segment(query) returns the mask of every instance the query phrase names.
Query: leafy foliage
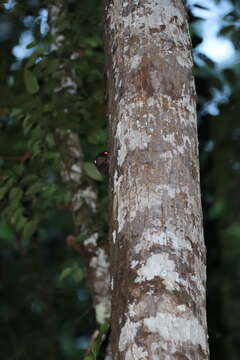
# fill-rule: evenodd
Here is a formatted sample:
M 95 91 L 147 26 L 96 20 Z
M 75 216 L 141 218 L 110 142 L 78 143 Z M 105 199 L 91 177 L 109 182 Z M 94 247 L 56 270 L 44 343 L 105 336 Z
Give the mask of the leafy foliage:
M 103 343 L 106 338 L 108 330 L 109 330 L 109 325 L 107 324 L 102 324 L 99 329 L 96 330 L 93 337 L 87 354 L 84 358 L 84 360 L 97 360 L 98 357 L 100 353 L 100 349 Z
M 99 5 L 97 1 L 91 1 L 87 4 L 75 1 L 65 2 L 64 10 L 57 22 L 58 32 L 66 38 L 66 45 L 56 54 L 53 48 L 54 39 L 49 32 L 42 34 L 40 30 L 43 19 L 38 15 L 47 9 L 39 2 L 31 2 L 24 0 L 15 3 L 12 8 L 4 10 L 0 18 L 0 25 L 5 23 L 10 30 L 6 38 L 0 35 L 0 41 L 5 54 L 0 60 L 0 75 L 3 95 L 0 100 L 0 197 L 1 207 L 0 230 L 0 252 L 2 280 L 1 289 L 5 295 L 0 309 L 1 327 L 1 358 L 38 359 L 41 353 L 47 358 L 80 359 L 84 354 L 95 325 L 95 321 L 88 292 L 85 287 L 83 265 L 78 255 L 68 248 L 66 237 L 74 231 L 70 210 L 71 195 L 61 180 L 61 152 L 64 145 L 56 141 L 55 130 L 64 131 L 71 128 L 78 133 L 82 139 L 85 163 L 84 182 L 94 184 L 99 183 L 99 191 L 102 195 L 95 223 L 100 228 L 106 221 L 106 195 L 102 177 L 91 164 L 97 153 L 106 149 L 106 123 L 103 100 L 103 57 Z M 28 54 L 24 59 L 16 58 L 12 53 L 27 30 L 34 40 L 27 44 Z M 72 83 L 63 86 L 62 78 L 66 78 L 73 73 L 76 80 L 76 88 L 72 91 Z M 83 222 L 85 214 L 81 214 Z

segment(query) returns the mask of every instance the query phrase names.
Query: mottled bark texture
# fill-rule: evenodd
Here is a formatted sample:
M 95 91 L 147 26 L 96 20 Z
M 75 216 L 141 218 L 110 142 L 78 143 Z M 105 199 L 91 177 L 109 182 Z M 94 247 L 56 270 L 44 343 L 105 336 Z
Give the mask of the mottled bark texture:
M 208 351 L 205 300 L 205 248 L 203 236 L 201 203 L 199 181 L 198 147 L 194 81 L 192 73 L 191 43 L 188 30 L 187 15 L 182 0 L 105 0 L 105 42 L 107 57 L 107 73 L 108 85 L 110 141 L 110 186 L 111 200 L 110 204 L 111 228 L 111 272 L 112 300 L 111 341 L 114 360 L 153 360 L 174 359 L 189 360 L 208 359 Z
M 93 302 L 95 309 L 97 323 L 102 324 L 109 321 L 110 315 L 110 286 L 109 259 L 107 245 L 105 241 L 99 241 L 99 234 L 94 230 L 93 219 L 97 209 L 97 193 L 95 188 L 90 181 L 83 180 L 83 156 L 78 134 L 70 130 L 62 129 L 64 130 L 57 129 L 55 133 L 55 139 L 61 155 L 62 167 L 61 175 L 63 180 L 70 191 L 72 196 L 71 203 L 71 207 L 74 224 L 74 235 L 68 236 L 67 241 L 68 245 L 79 252 L 84 258 L 87 270 L 87 282 L 91 291 Z M 51 49 L 60 60 L 63 49 L 68 47 L 71 40 L 64 37 L 58 30 L 57 21 L 65 12 L 65 6 L 63 1 L 60 1 L 56 4 L 49 5 L 50 25 L 52 36 L 54 40 Z M 55 92 L 64 97 L 66 94 L 75 96 L 78 91 L 75 73 L 73 69 L 66 69 L 63 61 L 59 66 L 63 74 L 61 81 L 56 87 Z M 80 244 L 75 241 L 78 236 L 86 237 L 86 240 Z M 71 109 L 66 106 L 64 112 L 69 113 Z M 74 53 L 69 59 L 75 59 Z

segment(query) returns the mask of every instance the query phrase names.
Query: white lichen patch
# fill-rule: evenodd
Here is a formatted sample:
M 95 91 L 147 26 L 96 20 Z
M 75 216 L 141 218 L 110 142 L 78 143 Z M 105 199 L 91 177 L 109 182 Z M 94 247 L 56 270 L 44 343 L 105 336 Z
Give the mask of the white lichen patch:
M 83 191 L 80 190 L 76 191 L 73 195 L 72 202 L 73 206 L 73 210 L 75 211 L 80 210 L 78 209 L 82 206 L 83 202 L 82 196 L 82 192 Z
M 67 92 L 70 94 L 75 94 L 77 90 L 77 84 L 75 80 L 73 80 L 73 78 L 69 76 L 65 76 L 62 80 L 61 82 L 61 86 L 55 88 L 54 92 L 57 92 L 55 93 L 62 91 L 63 89 L 67 89 Z
M 129 344 L 134 343 L 135 337 L 140 326 L 141 325 L 133 321 L 131 321 L 128 317 L 124 325 L 121 330 L 119 341 L 119 350 L 122 351 L 126 350 Z
M 110 264 L 109 264 L 107 255 L 104 249 L 99 247 L 96 252 L 96 256 L 92 256 L 91 260 L 89 264 L 92 269 L 93 267 L 94 274 L 93 285 L 95 298 L 94 299 L 95 308 L 96 316 L 98 323 L 102 324 L 108 321 L 110 314 L 110 300 L 108 287 L 110 284 L 110 275 L 109 270 Z
M 180 66 L 190 68 L 192 67 L 192 57 L 191 57 L 189 52 L 181 52 L 181 56 L 180 54 L 176 56 L 176 59 Z
M 189 127 L 190 124 L 196 128 L 196 122 L 197 124 L 196 115 L 195 104 L 193 100 L 191 95 L 187 94 L 186 93 L 185 87 L 183 87 L 181 97 L 181 107 L 186 110 L 186 112 L 180 111 L 178 113 L 178 117 L 181 125 L 186 126 L 184 127 Z M 193 89 L 194 87 L 194 82 L 192 85 Z
M 186 305 L 184 304 L 180 304 L 182 305 L 178 305 L 176 308 L 178 312 L 185 312 L 186 310 Z
M 70 179 L 74 181 L 75 182 L 79 182 L 81 178 L 82 174 L 82 168 L 77 164 L 73 164 L 69 173 L 70 177 Z
M 135 280 L 136 283 L 152 280 L 156 277 L 162 279 L 164 284 L 168 290 L 174 290 L 174 289 L 178 290 L 180 281 L 179 279 L 179 275 L 176 269 L 175 261 L 169 259 L 169 254 L 164 253 L 162 254 L 153 254 L 148 258 L 146 262 L 137 272 L 137 276 Z
M 161 35 L 164 40 L 187 46 L 189 39 L 189 34 L 178 29 L 183 24 L 185 20 L 179 8 L 167 0 L 158 0 L 145 2 L 143 6 L 138 6 L 134 12 L 130 12 L 126 17 L 122 16 L 122 3 L 118 0 L 114 0 L 109 7 L 107 16 L 110 21 L 110 29 L 116 31 L 119 37 L 122 37 L 125 29 L 134 28 L 134 33 L 144 37 L 148 36 L 150 40 L 155 36 L 147 30 L 156 29 L 163 25 L 167 25 L 167 31 L 161 30 Z M 188 62 L 191 67 L 191 61 L 186 61 L 185 56 L 182 60 L 181 57 L 184 51 L 179 51 L 179 56 L 178 63 L 186 65 Z M 172 52 L 171 47 L 170 46 L 168 52 Z M 170 21 L 174 17 L 175 21 Z M 121 19 L 121 24 L 119 23 L 119 19 Z M 127 45 L 125 50 L 128 50 Z M 158 38 L 159 34 L 157 34 Z
M 139 261 L 133 260 L 132 261 L 130 267 L 133 268 L 135 268 L 139 263 Z
M 125 356 L 125 360 L 144 360 L 148 359 L 148 354 L 146 350 L 142 347 L 138 345 L 135 343 L 133 343 L 127 350 Z
M 185 197 L 185 203 L 184 214 L 191 216 L 195 211 L 196 205 L 196 197 L 189 193 L 189 189 L 184 185 L 172 183 L 168 184 L 159 184 L 159 185 L 148 183 L 140 177 L 134 177 L 128 176 L 128 181 L 129 193 L 124 190 L 126 189 L 122 185 L 125 180 L 122 174 L 119 178 L 116 171 L 115 173 L 114 182 L 114 203 L 117 209 L 116 214 L 118 222 L 118 233 L 123 230 L 126 220 L 133 221 L 138 215 L 139 208 L 142 211 L 149 209 L 159 209 L 159 217 L 161 217 L 161 209 L 160 205 L 163 201 L 167 201 L 168 198 L 174 200 L 179 195 L 181 199 Z M 174 229 L 165 235 L 159 232 L 159 227 L 156 231 L 162 236 L 170 238 L 174 242 L 179 235 Z M 189 245 L 180 234 L 181 238 L 175 244 L 179 243 L 179 247 L 184 247 L 189 248 Z M 141 242 L 145 247 L 146 242 L 155 242 L 151 237 L 152 235 L 155 239 L 155 234 L 151 234 L 151 236 L 147 236 L 146 240 Z M 191 228 L 192 234 L 191 239 L 197 230 L 197 229 Z M 134 193 L 135 196 L 129 198 L 129 194 Z M 149 177 L 151 177 L 151 173 L 149 171 Z M 196 236 L 193 241 L 197 240 Z M 196 220 L 195 218 L 196 228 L 197 226 Z M 159 239 L 160 243 L 161 239 Z
M 166 225 L 167 229 L 164 231 L 157 228 L 149 229 L 144 230 L 139 242 L 135 247 L 135 251 L 137 255 L 139 253 L 143 250 L 147 250 L 149 249 L 154 245 L 165 246 L 169 246 L 171 243 L 171 247 L 178 250 L 178 251 L 183 250 L 193 251 L 192 250 L 192 246 L 190 242 L 186 240 L 183 233 L 182 232 L 178 232 L 171 230 L 171 225 L 166 223 Z M 168 229 L 169 226 L 170 229 Z
M 92 210 L 94 213 L 96 210 L 96 200 L 97 196 L 93 189 L 91 187 L 87 187 L 87 188 L 83 190 L 81 189 L 74 193 L 72 201 L 74 211 L 76 211 L 80 209 L 80 208 L 84 203 L 88 205 Z
M 159 154 L 159 158 L 162 159 L 173 159 L 174 157 L 173 151 L 167 151 L 165 152 L 161 152 L 163 153 Z
M 196 257 L 195 260 L 195 274 L 190 276 L 191 282 L 197 284 L 197 288 L 199 293 L 203 298 L 205 294 L 206 270 L 205 265 L 200 259 Z
M 163 140 L 172 144 L 173 145 L 175 145 L 175 134 L 173 133 L 169 134 L 167 134 L 162 136 Z
M 155 105 L 156 103 L 156 99 L 153 97 L 148 97 L 147 100 L 147 105 L 150 107 Z
M 130 127 L 128 121 L 118 122 L 116 133 L 116 138 L 118 139 L 120 146 L 121 151 L 118 151 L 117 159 L 119 167 L 120 165 L 121 167 L 127 155 L 128 151 L 133 151 L 137 149 L 139 150 L 144 149 L 146 149 L 152 137 L 148 134 L 146 130 L 141 129 L 134 129 Z M 127 142 L 127 139 L 131 139 L 131 141 Z M 129 106 L 128 112 L 130 111 L 130 107 Z
M 117 242 L 116 241 L 116 230 L 114 230 L 112 236 L 113 243 Z
M 93 233 L 91 236 L 84 241 L 84 245 L 87 246 L 91 245 L 95 247 L 97 246 L 97 240 L 99 236 L 98 233 Z
M 129 304 L 128 307 L 128 313 L 130 317 L 130 318 L 134 318 L 137 313 L 136 310 L 136 305 L 134 301 L 133 303 Z
M 183 142 L 186 148 L 191 146 L 191 142 L 189 136 L 183 135 Z
M 200 345 L 204 351 L 207 351 L 206 344 L 206 337 L 205 330 L 198 320 L 197 318 L 187 319 L 184 317 L 180 317 L 173 314 L 167 313 L 157 313 L 156 316 L 144 319 L 144 323 L 148 328 L 150 332 L 157 333 L 167 341 L 179 343 L 188 342 L 192 343 L 194 345 Z
M 114 191 L 115 191 L 113 199 L 113 213 L 116 214 L 117 212 L 118 228 L 118 233 L 121 232 L 124 226 L 125 222 L 125 218 L 127 213 L 127 209 L 124 203 L 125 202 L 120 201 L 121 199 L 121 184 L 123 180 L 123 176 L 118 177 L 117 171 L 115 169 L 114 178 Z M 114 237 L 113 235 L 113 242 L 116 237 L 116 233 Z M 118 210 L 117 208 L 118 205 Z
M 131 70 L 135 70 L 140 64 L 142 59 L 142 58 L 143 57 L 138 54 L 134 55 L 130 60 L 130 68 Z
M 97 196 L 95 191 L 90 187 L 87 187 L 86 189 L 82 191 L 82 197 L 87 204 L 87 206 L 88 204 L 94 213 L 96 210 L 96 200 Z
M 104 324 L 109 318 L 109 302 L 107 298 L 105 297 L 101 297 L 101 301 L 95 306 L 96 318 L 97 322 L 100 324 Z
M 99 272 L 101 276 L 102 272 L 102 269 L 104 269 L 104 271 L 109 268 L 110 264 L 109 264 L 107 255 L 105 251 L 101 248 L 98 248 L 96 256 L 92 257 L 90 264 L 91 267 L 97 268 L 97 272 Z

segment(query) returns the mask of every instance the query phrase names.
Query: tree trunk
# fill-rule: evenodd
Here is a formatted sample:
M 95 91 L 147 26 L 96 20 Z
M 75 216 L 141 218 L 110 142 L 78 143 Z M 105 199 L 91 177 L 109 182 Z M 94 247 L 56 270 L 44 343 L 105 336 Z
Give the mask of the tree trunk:
M 103 324 L 109 321 L 110 315 L 110 287 L 109 264 L 107 244 L 99 239 L 99 234 L 93 230 L 93 218 L 97 208 L 97 192 L 91 182 L 83 181 L 83 156 L 80 142 L 78 134 L 69 129 L 57 129 L 55 133 L 55 140 L 58 145 L 61 157 L 62 165 L 61 177 L 72 194 L 71 205 L 74 227 L 74 236 L 70 235 L 67 239 L 68 245 L 79 252 L 84 258 L 87 269 L 87 282 L 91 292 L 96 315 L 96 319 L 99 324 Z M 51 50 L 54 51 L 57 58 L 61 59 L 61 55 L 62 47 L 68 47 L 71 39 L 66 39 L 58 29 L 57 24 L 59 17 L 66 13 L 66 6 L 62 0 L 55 4 L 50 4 L 48 7 L 50 18 L 50 26 L 53 39 Z M 65 68 L 64 59 L 60 65 L 61 69 L 65 75 L 61 78 L 61 82 L 56 88 L 55 92 L 63 96 L 68 93 L 76 97 L 77 89 L 77 84 L 74 69 Z M 77 243 L 75 238 L 79 236 L 86 238 L 82 243 Z M 66 107 L 64 111 L 69 112 L 70 109 Z
M 111 340 L 113 359 L 143 360 L 174 359 L 208 359 L 208 353 L 205 294 L 206 277 L 205 272 L 205 248 L 203 236 L 199 173 L 196 111 L 195 104 L 195 91 L 192 68 L 191 44 L 188 29 L 187 16 L 182 0 L 105 0 L 105 41 L 107 56 L 107 71 L 108 83 L 110 142 L 110 192 L 112 301 Z

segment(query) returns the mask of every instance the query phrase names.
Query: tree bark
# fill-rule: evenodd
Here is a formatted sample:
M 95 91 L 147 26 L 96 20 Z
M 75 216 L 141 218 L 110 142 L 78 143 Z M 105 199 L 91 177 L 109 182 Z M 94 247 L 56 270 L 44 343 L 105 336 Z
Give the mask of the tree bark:
M 68 245 L 79 252 L 84 258 L 87 270 L 87 282 L 91 292 L 96 315 L 96 320 L 99 324 L 103 324 L 109 321 L 110 315 L 110 290 L 109 259 L 106 241 L 99 241 L 99 234 L 93 230 L 93 219 L 97 209 L 97 193 L 96 189 L 91 182 L 83 181 L 83 156 L 80 142 L 78 134 L 69 129 L 57 129 L 55 133 L 55 139 L 61 155 L 62 168 L 61 175 L 62 179 L 71 192 L 71 205 L 74 227 L 74 236 L 70 235 L 67 239 Z M 51 33 L 53 40 L 51 51 L 54 51 L 56 56 L 60 58 L 59 54 L 64 46 L 68 47 L 71 40 L 65 38 L 59 30 L 56 24 L 60 16 L 66 12 L 66 6 L 63 1 L 48 6 L 49 12 Z M 66 69 L 63 60 L 60 66 L 65 75 L 54 91 L 62 96 L 68 93 L 76 96 L 77 90 L 76 74 L 75 76 L 74 67 L 70 69 Z M 80 244 L 75 242 L 78 235 L 87 238 Z M 69 112 L 70 109 L 66 107 L 64 111 Z M 74 53 L 70 58 L 74 58 Z
M 112 307 L 111 336 L 113 360 L 208 359 L 208 351 L 205 294 L 206 279 L 205 268 L 205 248 L 203 236 L 201 201 L 200 195 L 195 90 L 192 68 L 191 44 L 188 30 L 187 15 L 182 0 L 105 0 L 105 42 L 107 57 L 108 96 L 109 102 L 108 110 L 110 134 L 110 174 L 111 262 Z

